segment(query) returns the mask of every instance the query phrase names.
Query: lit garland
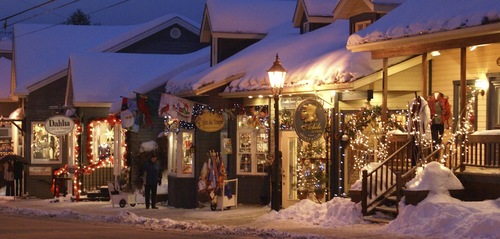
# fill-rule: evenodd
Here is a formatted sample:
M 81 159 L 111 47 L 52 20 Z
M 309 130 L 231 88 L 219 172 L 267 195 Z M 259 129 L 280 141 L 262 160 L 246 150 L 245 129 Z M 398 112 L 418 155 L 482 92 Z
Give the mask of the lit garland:
M 459 147 L 464 150 L 461 151 L 461 156 L 465 156 L 468 151 L 468 147 L 466 145 L 468 141 L 468 137 L 469 133 L 473 130 L 473 121 L 475 120 L 474 109 L 475 102 L 478 94 L 483 92 L 479 89 L 472 88 L 474 89 L 469 88 L 470 90 L 467 96 L 467 101 L 466 106 L 463 110 L 465 111 L 464 117 L 459 118 L 459 120 L 455 126 L 455 132 L 451 134 L 449 149 L 443 156 L 440 163 L 445 163 L 448 158 L 455 154 L 457 150 L 454 146 L 460 138 L 461 140 Z
M 378 162 L 383 161 L 388 157 L 390 145 L 391 141 L 382 139 L 391 131 L 396 130 L 405 131 L 404 127 L 397 120 L 397 116 L 405 115 L 405 112 L 396 112 L 396 114 L 391 115 L 387 122 L 383 122 L 381 116 L 381 106 L 376 106 L 372 108 L 366 107 L 361 108 L 357 114 L 352 114 L 350 118 L 347 122 L 340 122 L 341 128 L 342 139 L 347 142 L 349 140 L 348 144 L 354 153 L 353 154 L 354 161 L 353 166 L 354 169 L 361 169 L 373 161 L 375 156 Z M 373 139 L 369 138 L 371 134 L 375 138 Z M 345 153 L 341 156 L 345 157 Z
M 87 146 L 87 158 L 90 164 L 85 166 L 78 164 L 79 152 L 80 147 L 77 143 L 75 146 L 74 165 L 75 169 L 73 177 L 73 193 L 76 200 L 79 200 L 81 192 L 81 186 L 82 184 L 79 180 L 79 176 L 83 174 L 89 174 L 99 168 L 111 165 L 118 162 L 113 162 L 112 154 L 103 160 L 95 160 L 93 157 L 93 136 L 95 128 L 94 126 L 99 125 L 102 123 L 106 123 L 113 127 L 122 122 L 118 119 L 117 119 L 112 115 L 106 119 L 103 119 L 93 122 L 88 125 Z M 122 151 L 122 158 L 123 164 L 125 169 L 127 169 L 126 160 L 127 145 L 124 139 L 121 143 Z M 81 137 L 82 128 L 80 124 L 75 127 L 74 134 L 76 138 L 74 142 L 78 142 L 77 139 Z M 121 138 L 125 139 L 126 129 L 121 129 Z M 67 164 L 65 167 L 67 171 Z M 111 131 L 106 133 L 110 134 Z M 107 137 L 111 137 L 109 134 Z

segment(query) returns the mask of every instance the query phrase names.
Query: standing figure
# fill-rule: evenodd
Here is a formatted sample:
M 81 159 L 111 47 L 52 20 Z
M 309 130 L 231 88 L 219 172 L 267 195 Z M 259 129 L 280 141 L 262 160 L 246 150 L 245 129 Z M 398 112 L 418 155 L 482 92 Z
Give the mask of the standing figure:
M 24 167 L 23 163 L 19 160 L 15 160 L 13 168 L 14 168 L 15 189 L 16 190 L 15 195 L 19 197 L 21 197 L 23 194 L 23 175 Z
M 432 139 L 435 146 L 436 147 L 442 143 L 442 138 L 444 133 L 445 125 L 448 125 L 448 120 L 450 116 L 450 106 L 447 98 L 441 92 L 436 92 L 429 96 L 428 102 L 431 114 L 431 121 L 432 119 L 431 127 Z
M 14 196 L 14 174 L 13 161 L 12 159 L 8 159 L 4 164 L 4 179 L 6 182 L 6 192 L 5 196 Z
M 161 176 L 160 165 L 157 161 L 157 157 L 156 153 L 152 153 L 149 160 L 144 163 L 143 170 L 145 174 L 145 199 L 146 209 L 149 209 L 150 205 L 152 209 L 157 209 L 156 204 L 157 186 L 161 184 Z

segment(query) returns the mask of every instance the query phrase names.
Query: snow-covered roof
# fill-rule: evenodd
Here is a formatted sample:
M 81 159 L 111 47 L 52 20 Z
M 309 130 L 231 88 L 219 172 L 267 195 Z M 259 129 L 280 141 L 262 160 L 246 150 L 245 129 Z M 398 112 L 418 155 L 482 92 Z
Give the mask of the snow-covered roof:
M 0 52 L 7 52 L 11 53 L 12 51 L 12 40 L 9 38 L 1 38 L 0 41 Z
M 400 4 L 406 0 L 339 0 L 338 4 L 334 7 L 333 14 L 334 19 L 348 19 L 353 16 L 363 13 L 372 12 L 382 13 L 386 13 L 390 11 L 396 7 Z
M 404 3 L 365 29 L 356 33 L 349 37 L 347 45 L 357 45 L 374 42 L 409 37 L 473 27 L 498 22 L 500 21 L 500 4 L 498 0 L 441 0 L 437 1 L 433 0 L 406 0 Z
M 206 7 L 212 32 L 237 33 L 244 33 L 267 34 L 271 28 L 285 21 L 291 23 L 295 5 L 294 1 L 259 0 L 254 0 L 250 1 L 246 0 L 207 0 Z
M 339 20 L 334 23 L 306 34 L 301 34 L 289 23 L 284 23 L 274 29 L 262 40 L 246 48 L 233 56 L 214 66 L 188 78 L 179 78 L 175 77 L 167 84 L 166 91 L 172 94 L 179 94 L 188 92 L 203 93 L 205 88 L 210 89 L 212 85 L 221 86 L 229 82 L 229 86 L 225 89 L 225 93 L 248 91 L 270 90 L 267 78 L 267 71 L 274 61 L 277 52 L 286 71 L 285 92 L 287 87 L 295 87 L 306 86 L 310 91 L 319 86 L 332 85 L 336 83 L 352 81 L 372 73 L 382 68 L 382 62 L 371 60 L 369 53 L 353 53 L 344 48 L 349 32 L 348 20 Z M 403 59 L 391 59 L 390 65 L 402 60 Z
M 297 3 L 293 18 L 293 23 L 295 27 L 300 27 L 303 23 L 303 18 L 306 17 L 308 22 L 319 23 L 329 23 L 333 22 L 333 9 L 337 4 L 339 0 L 298 0 Z
M 86 26 L 64 25 L 26 24 L 16 24 L 14 30 L 14 47 L 16 74 L 16 86 L 15 93 L 19 95 L 27 95 L 30 91 L 38 88 L 39 86 L 57 79 L 66 74 L 69 55 L 86 52 L 92 52 L 115 51 L 119 49 L 112 49 L 118 46 L 124 46 L 124 43 L 133 44 L 129 40 L 137 41 L 160 30 L 159 28 L 164 27 L 166 22 L 173 24 L 179 22 L 170 20 L 180 17 L 175 14 L 170 14 L 147 23 L 130 26 Z M 194 21 L 186 20 L 195 27 L 199 27 Z
M 305 12 L 306 12 L 308 16 L 319 16 L 332 17 L 333 15 L 333 10 L 334 8 L 337 4 L 339 0 L 303 0 L 304 4 Z
M 70 56 L 70 78 L 73 89 L 73 104 L 76 106 L 104 104 L 110 104 L 117 101 L 122 96 L 129 98 L 136 98 L 133 92 L 144 93 L 162 85 L 172 76 L 184 70 L 209 61 L 209 47 L 194 53 L 178 55 L 152 54 L 101 53 L 89 53 L 75 54 Z
M 9 99 L 10 92 L 11 72 L 11 60 L 8 59 L 3 57 L 0 57 L 0 101 L 4 100 Z

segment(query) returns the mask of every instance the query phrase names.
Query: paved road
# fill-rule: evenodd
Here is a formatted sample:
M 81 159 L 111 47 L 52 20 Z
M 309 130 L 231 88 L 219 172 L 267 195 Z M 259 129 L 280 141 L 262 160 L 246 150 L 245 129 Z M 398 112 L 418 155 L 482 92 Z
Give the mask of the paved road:
M 5 239 L 38 239 L 42 238 L 51 239 L 63 239 L 67 238 L 78 239 L 86 239 L 91 238 L 108 239 L 133 238 L 137 239 L 144 238 L 150 239 L 159 238 L 183 239 L 194 238 L 213 238 L 230 239 L 235 238 L 250 239 L 259 237 L 244 236 L 238 235 L 214 235 L 207 232 L 191 231 L 169 230 L 148 230 L 143 228 L 114 223 L 102 222 L 85 221 L 68 219 L 62 220 L 54 218 L 44 217 L 32 217 L 0 214 L 0 238 Z

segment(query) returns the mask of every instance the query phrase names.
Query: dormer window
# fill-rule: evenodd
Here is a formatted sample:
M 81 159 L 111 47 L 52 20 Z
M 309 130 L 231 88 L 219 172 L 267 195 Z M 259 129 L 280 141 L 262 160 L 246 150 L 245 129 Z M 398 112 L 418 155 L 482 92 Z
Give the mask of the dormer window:
M 372 23 L 371 20 L 368 20 L 364 21 L 356 22 L 354 25 L 354 33 L 362 30 L 366 28 Z

